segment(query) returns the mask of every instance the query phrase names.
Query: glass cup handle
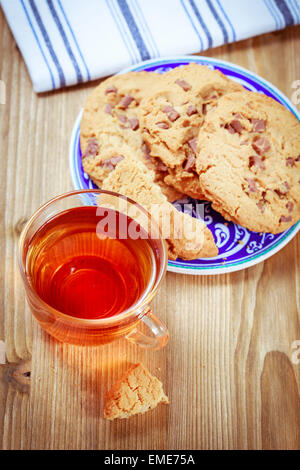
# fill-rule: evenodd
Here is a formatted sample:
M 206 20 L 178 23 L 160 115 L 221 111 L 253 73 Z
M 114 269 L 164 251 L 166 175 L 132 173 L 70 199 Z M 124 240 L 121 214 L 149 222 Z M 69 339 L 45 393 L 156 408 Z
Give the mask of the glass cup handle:
M 143 312 L 143 316 L 140 320 L 145 324 L 152 334 L 153 335 L 149 336 L 141 332 L 136 328 L 126 335 L 126 339 L 130 342 L 135 344 L 143 348 L 148 348 L 153 350 L 160 349 L 166 345 L 168 341 L 169 335 L 167 328 L 152 312 L 148 306 L 147 309 Z

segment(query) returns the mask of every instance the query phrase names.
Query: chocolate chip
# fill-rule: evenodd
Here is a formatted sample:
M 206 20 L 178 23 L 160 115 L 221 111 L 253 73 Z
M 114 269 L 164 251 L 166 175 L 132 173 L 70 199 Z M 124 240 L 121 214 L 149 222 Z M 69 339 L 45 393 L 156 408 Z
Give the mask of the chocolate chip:
M 189 105 L 187 111 L 187 115 L 190 116 L 198 113 L 197 108 L 192 104 L 193 105 Z
M 238 133 L 240 134 L 243 128 L 242 124 L 241 123 L 238 119 L 236 119 L 228 123 L 224 126 L 231 134 Z
M 241 133 L 241 132 L 243 128 L 243 127 L 240 121 L 236 119 L 237 120 L 234 120 L 230 123 L 231 127 L 236 131 L 234 132 L 240 133 Z
M 114 166 L 111 164 L 110 160 L 106 160 L 108 161 L 104 161 L 98 164 L 97 166 L 102 166 L 106 168 L 106 169 L 110 171 L 114 170 Z
M 168 115 L 169 120 L 172 122 L 176 121 L 180 116 L 180 115 L 175 109 L 171 111 Z
M 188 143 L 190 147 L 195 154 L 197 153 L 197 138 L 194 138 L 190 140 L 189 139 Z
M 205 115 L 207 114 L 208 107 L 207 103 L 204 103 L 202 106 L 202 114 Z
M 83 155 L 82 154 L 82 158 L 90 157 L 94 157 L 97 155 L 99 147 L 98 141 L 95 139 L 93 138 L 89 140 L 85 151 Z
M 107 104 L 106 104 L 105 108 L 105 112 L 109 114 L 112 114 L 113 105 L 109 103 Z
M 296 158 L 295 160 L 296 162 L 300 162 L 300 153 Z
M 162 122 L 158 122 L 157 121 L 156 126 L 162 129 L 169 129 L 169 127 L 170 127 L 168 123 L 164 121 L 160 121 Z
M 164 172 L 168 171 L 167 166 L 158 158 L 155 159 L 155 164 L 158 171 L 160 171 Z
M 128 120 L 130 124 L 131 129 L 135 131 L 136 130 L 139 128 L 139 120 L 136 118 L 132 118 L 128 119 Z
M 261 169 L 261 170 L 265 170 L 265 166 L 263 162 L 261 157 L 257 156 L 250 156 L 249 159 L 249 168 L 252 168 L 250 167 L 255 166 Z
M 112 166 L 116 166 L 119 162 L 123 160 L 125 158 L 121 155 L 116 155 L 118 156 L 115 156 L 110 159 L 112 164 L 114 165 Z
M 118 116 L 117 116 L 119 120 L 123 123 L 126 123 L 127 121 L 127 117 L 124 115 L 119 114 Z
M 147 143 L 145 142 L 143 142 L 142 146 L 142 150 L 145 158 L 150 160 L 152 158 L 150 153 L 150 149 Z
M 253 140 L 252 145 L 253 148 L 259 155 L 263 155 L 264 154 L 271 148 L 270 145 L 269 141 L 264 137 L 257 137 Z
M 182 166 L 183 170 L 188 171 L 194 169 L 195 165 L 195 156 L 194 154 L 190 152 L 187 157 L 187 158 Z
M 258 192 L 258 191 L 255 180 L 254 180 L 250 178 L 245 178 L 246 182 L 247 181 L 249 188 L 249 192 L 254 193 L 254 192 Z
M 204 99 L 208 100 L 206 101 L 216 100 L 219 96 L 217 92 L 215 92 Z
M 261 201 L 257 202 L 257 204 L 256 204 L 261 213 L 264 213 L 265 207 L 265 203 L 262 199 Z
M 192 88 L 190 84 L 188 84 L 185 80 L 181 80 L 179 79 L 174 82 L 179 85 L 179 86 L 183 88 L 184 91 L 187 91 L 191 89 Z
M 106 160 L 105 160 L 100 163 L 101 165 L 102 166 L 110 170 L 111 171 L 115 168 L 118 163 L 124 159 L 125 158 L 121 155 L 118 155 Z
M 265 131 L 265 127 L 266 123 L 265 120 L 257 119 L 251 119 L 251 121 L 253 125 L 253 132 L 257 132 L 258 133 L 263 132 Z
M 292 217 L 290 216 L 286 216 L 282 215 L 280 218 L 279 222 L 288 222 L 292 221 Z
M 280 198 L 284 197 L 287 193 L 289 191 L 290 187 L 289 183 L 286 181 L 281 184 L 280 188 L 274 190 L 274 191 Z
M 162 111 L 167 114 L 175 109 L 170 105 L 168 105 L 164 107 Z
M 236 133 L 235 129 L 231 126 L 232 125 L 227 123 L 224 127 L 225 127 L 225 129 L 229 131 L 231 134 L 235 134 Z
M 288 166 L 293 167 L 295 165 L 295 161 L 292 157 L 288 157 L 286 160 L 286 164 L 287 168 Z
M 167 114 L 170 121 L 173 122 L 177 120 L 180 116 L 180 115 L 172 106 L 168 105 L 163 108 L 163 112 Z
M 286 207 L 288 211 L 288 212 L 292 212 L 294 207 L 294 205 L 290 200 L 288 203 L 287 201 Z
M 127 95 L 123 97 L 118 106 L 119 106 L 119 108 L 123 109 L 127 109 L 128 107 L 134 99 L 132 96 L 128 95 Z
M 117 93 L 117 89 L 116 87 L 112 85 L 113 86 L 109 86 L 105 91 L 105 95 L 109 94 L 110 93 Z

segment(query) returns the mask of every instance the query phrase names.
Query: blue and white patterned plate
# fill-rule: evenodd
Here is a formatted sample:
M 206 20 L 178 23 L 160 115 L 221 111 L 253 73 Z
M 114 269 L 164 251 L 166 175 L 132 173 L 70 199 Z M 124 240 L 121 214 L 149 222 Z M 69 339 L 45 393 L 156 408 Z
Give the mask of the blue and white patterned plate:
M 207 225 L 212 232 L 219 250 L 219 255 L 214 258 L 185 261 L 180 259 L 168 262 L 168 270 L 179 273 L 209 275 L 237 271 L 254 265 L 270 257 L 284 247 L 296 234 L 300 228 L 300 222 L 281 234 L 255 233 L 231 222 L 227 222 L 221 215 L 212 209 L 210 203 L 205 202 L 204 219 Z M 125 73 L 131 71 L 152 71 L 163 73 L 175 67 L 193 62 L 207 66 L 213 69 L 218 69 L 233 80 L 241 84 L 251 91 L 257 91 L 270 96 L 281 103 L 287 108 L 300 120 L 299 113 L 289 100 L 275 87 L 270 83 L 253 73 L 236 65 L 223 61 L 206 57 L 188 56 L 159 59 L 154 59 L 137 64 L 121 72 Z M 96 187 L 82 168 L 80 144 L 80 129 L 81 111 L 74 125 L 70 145 L 70 165 L 73 184 L 76 189 L 87 189 Z M 195 200 L 189 198 L 179 203 L 197 204 Z M 196 209 L 192 213 L 196 217 Z

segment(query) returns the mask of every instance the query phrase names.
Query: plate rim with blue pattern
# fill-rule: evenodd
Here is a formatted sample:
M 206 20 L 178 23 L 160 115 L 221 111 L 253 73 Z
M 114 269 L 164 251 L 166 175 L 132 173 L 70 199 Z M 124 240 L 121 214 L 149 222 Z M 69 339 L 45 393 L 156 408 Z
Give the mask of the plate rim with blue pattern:
M 255 233 L 231 222 L 226 221 L 221 215 L 212 210 L 210 203 L 204 202 L 204 220 L 213 233 L 217 245 L 219 249 L 219 255 L 214 258 L 185 261 L 180 259 L 174 261 L 168 260 L 168 271 L 185 274 L 202 275 L 214 275 L 238 271 L 256 265 L 272 256 L 288 244 L 300 229 L 300 221 L 286 231 L 276 235 L 263 233 Z M 242 84 L 250 90 L 261 92 L 273 97 L 287 108 L 300 120 L 300 114 L 296 108 L 284 94 L 271 83 L 254 73 L 242 67 L 223 60 L 202 56 L 175 56 L 148 60 L 136 64 L 121 71 L 120 74 L 135 71 L 154 71 L 161 73 L 175 67 L 193 62 L 220 70 L 230 78 Z M 81 110 L 75 122 L 71 136 L 69 150 L 69 159 L 72 182 L 75 189 L 92 189 L 96 187 L 82 168 L 80 145 L 80 123 L 83 111 Z M 190 206 L 192 215 L 196 215 L 192 205 L 197 203 L 189 197 L 176 203 L 186 203 Z

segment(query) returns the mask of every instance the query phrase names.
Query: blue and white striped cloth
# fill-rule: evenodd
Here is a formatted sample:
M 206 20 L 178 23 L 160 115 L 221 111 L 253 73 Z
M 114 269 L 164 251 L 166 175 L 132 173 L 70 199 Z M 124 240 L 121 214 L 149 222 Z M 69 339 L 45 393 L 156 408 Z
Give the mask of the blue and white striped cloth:
M 190 53 L 196 53 L 222 44 L 236 41 L 267 32 L 281 29 L 287 26 L 300 23 L 300 0 L 0 0 L 5 15 L 26 63 L 36 92 L 42 92 L 95 79 L 115 73 L 124 68 L 141 61 L 152 58 Z

